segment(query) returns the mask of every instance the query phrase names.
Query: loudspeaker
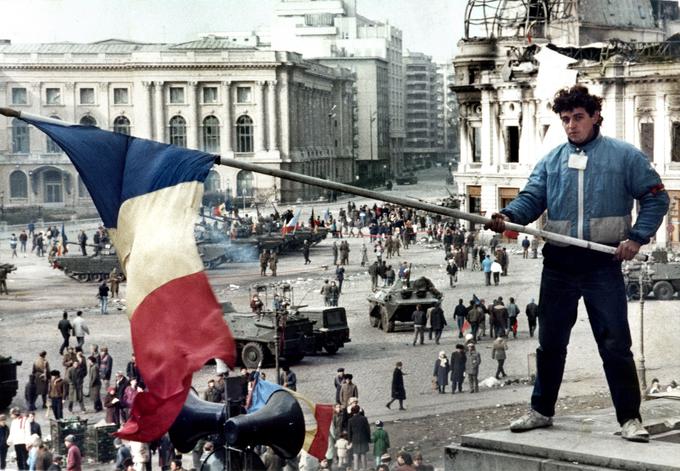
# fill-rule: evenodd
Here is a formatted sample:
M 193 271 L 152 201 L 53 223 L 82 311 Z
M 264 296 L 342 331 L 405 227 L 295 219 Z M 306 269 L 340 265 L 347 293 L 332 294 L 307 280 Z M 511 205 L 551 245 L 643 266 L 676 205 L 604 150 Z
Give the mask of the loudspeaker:
M 181 411 L 169 431 L 171 440 L 176 449 L 183 453 L 187 453 L 193 449 L 200 438 L 216 434 L 224 437 L 228 446 L 241 449 L 258 445 L 268 445 L 279 455 L 287 459 L 297 456 L 304 442 L 305 434 L 304 414 L 296 399 L 285 390 L 278 390 L 270 396 L 265 406 L 252 414 L 240 415 L 226 420 L 225 405 L 200 400 L 193 392 L 190 393 Z
M 277 454 L 287 459 L 295 458 L 304 444 L 305 428 L 303 412 L 296 399 L 286 391 L 280 390 L 272 394 L 264 407 L 254 413 L 234 417 L 228 420 L 225 426 L 226 442 L 231 446 L 239 448 L 256 445 L 266 445 L 272 447 Z

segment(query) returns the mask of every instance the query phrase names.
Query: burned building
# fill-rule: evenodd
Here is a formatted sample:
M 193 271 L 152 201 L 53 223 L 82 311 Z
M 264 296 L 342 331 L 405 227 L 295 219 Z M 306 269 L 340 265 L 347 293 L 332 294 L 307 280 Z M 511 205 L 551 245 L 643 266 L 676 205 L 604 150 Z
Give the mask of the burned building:
M 454 59 L 455 83 L 451 88 L 456 94 L 459 104 L 460 160 L 455 174 L 459 194 L 465 194 L 463 207 L 466 211 L 485 214 L 498 210 L 508 204 L 524 186 L 535 163 L 550 149 L 565 139 L 559 120 L 551 110 L 552 98 L 558 89 L 579 82 L 604 98 L 602 134 L 625 140 L 642 149 L 661 176 L 671 197 L 671 208 L 665 222 L 657 233 L 656 244 L 663 245 L 680 242 L 680 43 L 677 2 L 641 0 L 610 1 L 604 0 L 506 0 L 469 0 L 465 14 L 465 37 L 458 42 L 459 52 Z

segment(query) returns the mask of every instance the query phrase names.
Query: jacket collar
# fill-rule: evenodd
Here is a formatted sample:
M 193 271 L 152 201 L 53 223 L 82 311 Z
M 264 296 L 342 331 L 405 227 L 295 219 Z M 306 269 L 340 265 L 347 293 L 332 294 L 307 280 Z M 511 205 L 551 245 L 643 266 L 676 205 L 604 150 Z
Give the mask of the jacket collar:
M 582 151 L 588 154 L 590 150 L 594 149 L 599 143 L 603 138 L 602 134 L 601 134 L 599 126 L 595 126 L 595 135 L 589 141 L 584 144 L 578 145 L 568 140 L 568 144 L 572 152 L 578 152 Z

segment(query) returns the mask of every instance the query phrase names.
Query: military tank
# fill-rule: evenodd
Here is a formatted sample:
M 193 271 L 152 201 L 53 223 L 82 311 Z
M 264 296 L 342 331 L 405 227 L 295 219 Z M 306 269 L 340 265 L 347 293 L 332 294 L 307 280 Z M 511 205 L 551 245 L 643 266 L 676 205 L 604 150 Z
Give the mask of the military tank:
M 392 332 L 396 330 L 413 330 L 412 315 L 419 303 L 425 311 L 443 301 L 443 294 L 438 291 L 430 279 L 426 277 L 421 277 L 409 283 L 398 279 L 392 286 L 381 288 L 367 296 L 369 304 L 369 320 L 372 327 L 381 328 L 386 332 Z
M 17 367 L 21 365 L 23 361 L 11 359 L 13 358 L 0 355 L 0 410 L 3 410 L 9 407 L 18 389 L 17 372 Z
M 70 254 L 62 255 L 51 255 L 47 258 L 53 268 L 61 270 L 68 276 L 81 282 L 100 282 L 107 279 L 113 268 L 117 268 L 124 281 L 124 275 L 117 255 L 113 246 L 106 244 L 97 254 L 87 255 Z

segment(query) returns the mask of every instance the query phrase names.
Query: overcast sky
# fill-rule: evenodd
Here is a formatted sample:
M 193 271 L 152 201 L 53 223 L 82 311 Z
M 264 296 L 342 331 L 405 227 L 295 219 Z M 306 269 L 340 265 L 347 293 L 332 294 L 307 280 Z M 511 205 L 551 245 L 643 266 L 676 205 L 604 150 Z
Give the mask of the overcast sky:
M 269 29 L 276 0 L 0 0 L 0 11 L 3 17 L 0 39 L 9 39 L 14 43 L 71 41 L 76 42 L 89 42 L 112 38 L 152 42 L 183 42 L 197 38 L 199 33 Z M 447 61 L 452 57 L 458 40 L 462 37 L 465 0 L 358 0 L 358 13 L 376 21 L 387 21 L 403 30 L 403 50 L 424 52 L 440 62 Z

